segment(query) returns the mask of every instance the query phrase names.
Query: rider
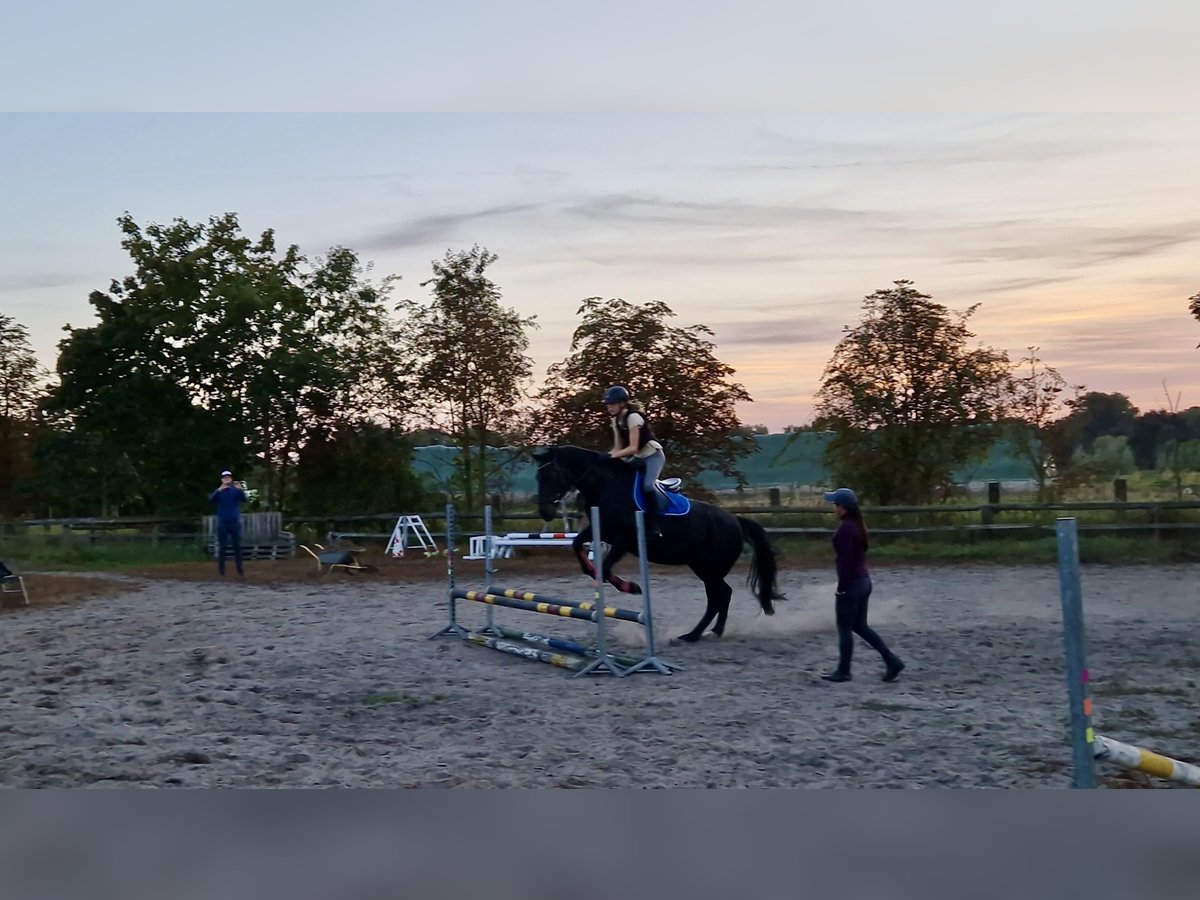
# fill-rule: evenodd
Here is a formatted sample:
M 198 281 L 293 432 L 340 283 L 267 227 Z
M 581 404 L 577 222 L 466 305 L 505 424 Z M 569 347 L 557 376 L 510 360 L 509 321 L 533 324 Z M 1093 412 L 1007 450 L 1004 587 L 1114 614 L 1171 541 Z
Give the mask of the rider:
M 630 399 L 629 391 L 624 386 L 613 386 L 608 388 L 603 397 L 603 402 L 610 417 L 614 440 L 613 449 L 607 455 L 612 458 L 625 459 L 632 463 L 635 457 L 643 471 L 644 519 L 647 537 L 662 537 L 658 522 L 658 505 L 654 485 L 665 465 L 665 455 L 661 444 L 656 440 L 643 412 Z

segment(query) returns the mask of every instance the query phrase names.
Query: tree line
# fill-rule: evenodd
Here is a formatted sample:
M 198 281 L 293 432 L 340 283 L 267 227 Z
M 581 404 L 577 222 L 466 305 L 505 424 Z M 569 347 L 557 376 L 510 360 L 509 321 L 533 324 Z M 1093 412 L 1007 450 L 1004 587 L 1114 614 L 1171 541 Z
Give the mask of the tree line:
M 89 295 L 95 324 L 65 329 L 53 375 L 39 367 L 24 325 L 0 313 L 0 514 L 6 518 L 132 515 L 194 515 L 224 467 L 246 476 L 258 506 L 303 515 L 386 512 L 438 505 L 447 493 L 470 509 L 502 490 L 520 449 L 543 442 L 608 447 L 611 437 L 598 400 L 608 384 L 622 383 L 645 405 L 674 473 L 686 479 L 708 469 L 736 476 L 738 460 L 755 448 L 735 404 L 753 399 L 718 353 L 705 325 L 677 325 L 668 304 L 588 297 L 580 302 L 568 354 L 549 368 L 535 392 L 528 333 L 539 324 L 508 306 L 488 271 L 498 257 L 480 245 L 433 260 L 423 298 L 400 297 L 398 276 L 377 276 L 352 248 L 332 247 L 324 257 L 308 258 L 294 245 L 280 247 L 271 229 L 253 239 L 243 234 L 236 214 L 142 226 L 127 213 L 117 220 L 131 272 Z M 1031 349 L 1021 361 L 976 342 L 967 312 L 951 311 L 903 280 L 866 297 L 859 322 L 847 326 L 822 376 L 812 427 L 835 432 L 826 461 L 834 475 L 876 502 L 927 502 L 945 492 L 952 470 L 984 453 L 1000 435 L 1016 436 L 1044 490 L 1120 465 L 1188 471 L 1200 446 L 1200 407 L 1138 412 L 1123 395 L 1091 393 L 1068 384 Z M 448 443 L 459 450 L 452 484 L 434 486 L 410 465 L 413 446 Z M 1200 294 L 1188 308 L 1200 319 Z

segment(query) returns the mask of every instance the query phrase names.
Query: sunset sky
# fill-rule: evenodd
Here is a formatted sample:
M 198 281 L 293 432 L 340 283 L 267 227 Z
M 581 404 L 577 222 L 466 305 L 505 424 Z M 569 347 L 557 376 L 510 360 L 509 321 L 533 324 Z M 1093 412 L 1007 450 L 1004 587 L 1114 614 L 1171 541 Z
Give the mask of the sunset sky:
M 1200 324 L 1187 312 L 1187 300 L 1200 290 L 1200 124 L 1198 116 L 1015 114 L 328 114 L 96 114 L 7 114 L 0 117 L 4 167 L 0 223 L 0 309 L 28 327 L 35 349 L 50 368 L 63 325 L 92 325 L 88 293 L 131 271 L 114 219 L 127 209 L 141 224 L 237 212 L 247 235 L 269 228 L 311 257 L 343 244 L 375 264 L 375 274 L 400 274 L 399 296 L 424 297 L 431 260 L 478 243 L 500 255 L 492 273 L 510 307 L 539 319 L 530 350 L 538 375 L 566 355 L 579 302 L 591 296 L 664 301 L 677 313 L 675 324 L 713 327 L 718 353 L 756 400 L 739 409 L 744 422 L 780 428 L 810 420 L 812 395 L 844 325 L 857 320 L 863 296 L 902 278 L 955 310 L 982 304 L 972 322 L 980 340 L 1019 357 L 1030 344 L 1071 383 L 1127 394 L 1142 410 L 1164 406 L 1163 381 L 1188 406 L 1200 404 Z

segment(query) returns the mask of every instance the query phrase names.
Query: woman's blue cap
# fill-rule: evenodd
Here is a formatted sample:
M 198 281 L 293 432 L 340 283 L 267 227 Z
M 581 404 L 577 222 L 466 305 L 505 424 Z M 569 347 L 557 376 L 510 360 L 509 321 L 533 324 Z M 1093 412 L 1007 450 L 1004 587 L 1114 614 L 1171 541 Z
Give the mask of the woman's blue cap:
M 829 502 L 848 508 L 858 508 L 858 501 L 854 492 L 848 488 L 842 487 L 824 494 L 824 499 Z

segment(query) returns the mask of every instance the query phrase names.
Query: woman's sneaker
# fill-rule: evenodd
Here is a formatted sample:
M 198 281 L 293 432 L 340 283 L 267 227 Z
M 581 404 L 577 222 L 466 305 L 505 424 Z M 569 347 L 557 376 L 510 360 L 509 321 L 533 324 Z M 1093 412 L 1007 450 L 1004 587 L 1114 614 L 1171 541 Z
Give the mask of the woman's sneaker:
M 832 682 L 846 682 L 851 680 L 851 675 L 848 673 L 834 670 L 836 671 L 822 674 L 821 679 Z

